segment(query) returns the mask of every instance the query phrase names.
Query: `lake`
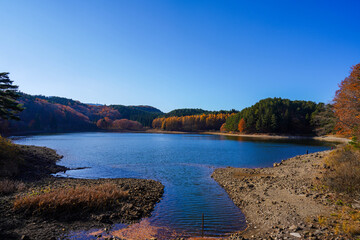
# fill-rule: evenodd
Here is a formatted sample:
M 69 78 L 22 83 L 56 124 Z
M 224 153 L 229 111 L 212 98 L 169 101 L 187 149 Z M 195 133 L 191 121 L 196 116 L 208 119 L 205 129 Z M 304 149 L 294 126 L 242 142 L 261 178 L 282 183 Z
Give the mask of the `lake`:
M 157 205 L 152 215 L 148 220 L 152 225 L 168 227 L 186 235 L 201 235 L 201 215 L 205 214 L 205 236 L 221 236 L 244 229 L 246 227 L 245 218 L 240 209 L 236 207 L 223 189 L 210 177 L 215 168 L 231 166 L 236 167 L 269 167 L 274 163 L 301 154 L 310 153 L 329 149 L 331 145 L 317 141 L 291 140 L 263 140 L 256 138 L 233 137 L 210 135 L 188 134 L 115 133 L 97 133 L 76 133 L 32 136 L 16 139 L 15 143 L 50 147 L 65 157 L 58 163 L 70 168 L 89 167 L 85 169 L 68 171 L 60 176 L 79 178 L 142 178 L 158 180 L 165 186 L 165 192 L 162 200 Z

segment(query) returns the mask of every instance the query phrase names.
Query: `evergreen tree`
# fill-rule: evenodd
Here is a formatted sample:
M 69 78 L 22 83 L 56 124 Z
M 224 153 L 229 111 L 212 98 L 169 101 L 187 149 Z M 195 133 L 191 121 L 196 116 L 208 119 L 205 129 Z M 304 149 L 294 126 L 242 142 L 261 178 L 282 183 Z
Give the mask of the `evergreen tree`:
M 10 80 L 8 76 L 9 73 L 5 72 L 1 72 L 3 73 L 0 73 L 0 118 L 5 120 L 10 119 L 19 120 L 19 117 L 16 115 L 23 110 L 22 106 L 16 101 L 20 96 L 17 90 L 19 86 L 13 85 L 12 86 L 13 81 Z
M 312 134 L 316 131 L 311 121 L 312 114 L 318 107 L 320 105 L 310 101 L 292 101 L 287 99 L 275 98 L 268 98 L 259 101 L 259 102 L 252 106 L 244 109 L 240 112 L 228 117 L 226 121 L 225 127 L 227 131 L 238 131 L 239 120 L 244 119 L 246 126 L 246 133 L 253 133 L 300 134 Z
M 272 114 L 271 119 L 271 126 L 272 132 L 276 132 L 278 131 L 278 127 L 277 120 L 275 114 Z

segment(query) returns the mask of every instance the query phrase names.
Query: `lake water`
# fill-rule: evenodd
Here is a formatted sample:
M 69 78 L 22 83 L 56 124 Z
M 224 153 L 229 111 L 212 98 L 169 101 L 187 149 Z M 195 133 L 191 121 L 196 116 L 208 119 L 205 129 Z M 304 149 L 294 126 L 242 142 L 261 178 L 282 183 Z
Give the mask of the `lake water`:
M 315 141 L 285 140 L 270 141 L 252 138 L 217 136 L 213 135 L 181 134 L 113 133 L 72 133 L 68 134 L 44 135 L 26 137 L 15 140 L 15 143 L 51 147 L 65 157 L 58 163 L 70 168 L 89 167 L 85 169 L 67 171 L 63 176 L 78 178 L 146 178 L 158 180 L 164 184 L 165 192 L 162 200 L 157 205 L 152 215 L 147 221 L 156 226 L 164 226 L 189 235 L 201 235 L 201 214 L 205 214 L 205 236 L 221 236 L 244 229 L 246 226 L 245 219 L 241 211 L 236 207 L 223 189 L 210 177 L 215 168 L 228 166 L 237 167 L 269 167 L 274 163 L 301 154 L 310 153 L 329 149 L 330 145 Z

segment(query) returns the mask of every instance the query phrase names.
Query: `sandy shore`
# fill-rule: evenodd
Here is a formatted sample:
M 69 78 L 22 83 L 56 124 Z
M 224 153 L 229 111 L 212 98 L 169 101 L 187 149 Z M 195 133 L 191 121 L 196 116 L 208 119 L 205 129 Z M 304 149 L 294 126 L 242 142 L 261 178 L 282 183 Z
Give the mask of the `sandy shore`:
M 329 142 L 344 143 L 348 143 L 350 140 L 346 138 L 335 136 L 301 136 L 281 135 L 276 135 L 256 134 L 241 134 L 231 133 L 211 132 L 202 132 L 202 134 L 216 135 L 227 136 L 231 136 L 247 138 L 252 138 L 273 139 L 305 139 L 323 141 Z
M 337 207 L 333 204 L 335 195 L 329 192 L 318 192 L 316 187 L 321 185 L 319 178 L 327 166 L 322 161 L 330 151 L 325 151 L 312 154 L 298 156 L 288 159 L 276 164 L 271 168 L 260 168 L 256 169 L 240 168 L 224 168 L 215 170 L 212 176 L 226 191 L 237 206 L 241 208 L 246 217 L 248 224 L 247 230 L 241 234 L 236 234 L 229 239 L 345 239 L 349 238 L 333 237 L 333 232 L 319 223 L 319 216 L 327 216 L 336 211 Z
M 305 139 L 330 142 L 341 143 L 347 143 L 350 141 L 349 139 L 337 136 L 301 136 L 285 135 L 281 135 L 259 134 L 247 134 L 229 133 L 225 133 L 217 131 L 205 131 L 193 132 L 171 131 L 167 131 L 155 129 L 149 129 L 143 132 L 146 133 L 152 133 L 173 134 L 195 134 L 214 135 L 227 136 L 247 138 L 250 139 L 250 138 L 269 139 L 302 139 L 307 140 Z

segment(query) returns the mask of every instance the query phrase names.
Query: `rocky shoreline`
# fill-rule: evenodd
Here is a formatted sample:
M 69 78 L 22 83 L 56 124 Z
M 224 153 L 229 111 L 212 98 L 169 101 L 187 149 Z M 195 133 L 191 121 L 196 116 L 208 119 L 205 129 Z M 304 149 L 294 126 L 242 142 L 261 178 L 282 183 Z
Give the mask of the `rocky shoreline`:
M 0 239 L 57 239 L 62 238 L 72 231 L 79 230 L 87 230 L 97 228 L 104 228 L 108 229 L 116 223 L 122 223 L 129 224 L 137 222 L 143 218 L 150 216 L 156 203 L 160 201 L 165 187 L 159 182 L 153 180 L 139 179 L 83 179 L 61 178 L 51 176 L 49 174 L 68 170 L 66 168 L 55 164 L 61 157 L 53 150 L 45 147 L 27 146 L 19 146 L 22 155 L 26 160 L 22 166 L 16 179 L 17 183 L 21 183 L 21 187 L 11 193 L 5 194 L 0 193 Z M 36 214 L 30 214 L 23 212 L 14 210 L 14 201 L 17 196 L 28 196 L 35 192 L 40 192 L 44 189 L 55 189 L 64 187 L 68 188 L 81 186 L 90 188 L 104 183 L 111 183 L 128 192 L 128 196 L 125 202 L 120 204 L 118 208 L 110 211 L 96 211 L 89 214 L 83 214 L 75 215 L 70 217 L 65 214 L 58 214 L 55 216 L 43 216 Z
M 336 211 L 337 206 L 333 202 L 336 195 L 330 192 L 318 191 L 318 186 L 321 186 L 320 177 L 327 166 L 323 162 L 323 158 L 327 156 L 331 151 L 325 151 L 312 154 L 297 156 L 274 164 L 273 168 L 260 168 L 256 169 L 242 168 L 224 168 L 215 170 L 212 176 L 226 191 L 235 204 L 242 210 L 246 217 L 248 224 L 248 228 L 242 233 L 233 234 L 229 239 L 349 239 L 347 236 L 335 235 L 332 230 L 321 224 L 321 216 L 327 216 Z

